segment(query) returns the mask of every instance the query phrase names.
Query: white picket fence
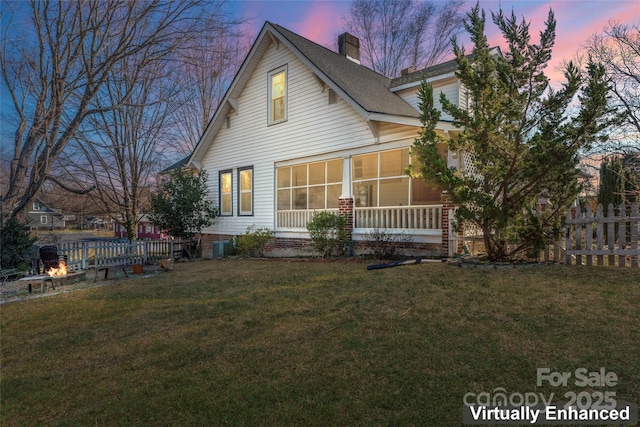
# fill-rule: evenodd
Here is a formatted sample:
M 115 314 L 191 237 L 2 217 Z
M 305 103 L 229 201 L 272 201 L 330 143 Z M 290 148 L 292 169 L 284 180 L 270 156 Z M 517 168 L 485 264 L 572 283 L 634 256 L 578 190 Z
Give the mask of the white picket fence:
M 640 217 L 637 203 L 629 206 L 621 205 L 616 209 L 610 203 L 605 217 L 602 206 L 598 205 L 595 216 L 590 205 L 584 213 L 568 213 L 565 222 L 566 226 L 565 243 L 566 252 L 565 261 L 566 265 L 583 265 L 583 257 L 587 265 L 607 265 L 624 267 L 628 265 L 638 269 L 640 253 L 639 243 L 640 225 Z
M 180 241 L 164 240 L 140 240 L 135 242 L 121 241 L 106 241 L 84 242 L 61 243 L 57 245 L 59 255 L 66 256 L 68 268 L 72 270 L 85 270 L 106 265 L 120 265 L 141 264 L 162 259 L 173 258 L 176 253 L 181 253 L 183 246 Z

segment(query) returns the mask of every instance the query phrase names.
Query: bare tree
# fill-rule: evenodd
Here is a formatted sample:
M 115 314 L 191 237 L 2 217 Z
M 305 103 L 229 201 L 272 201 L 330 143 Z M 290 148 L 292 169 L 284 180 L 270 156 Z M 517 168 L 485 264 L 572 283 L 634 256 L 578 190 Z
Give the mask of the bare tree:
M 189 154 L 195 147 L 200 137 L 211 119 L 251 45 L 250 37 L 239 29 L 239 25 L 242 21 L 234 19 L 219 9 L 217 21 L 207 27 L 208 31 L 192 43 L 188 49 L 181 52 L 181 58 L 174 76 L 176 85 L 179 89 L 174 100 L 179 105 L 175 112 L 174 144 L 171 148 L 178 154 L 182 156 Z
M 113 219 L 123 224 L 130 239 L 136 239 L 137 224 L 146 210 L 153 177 L 160 163 L 163 147 L 170 143 L 166 129 L 171 127 L 172 100 L 176 93 L 176 89 L 167 78 L 169 63 L 157 61 L 147 65 L 140 73 L 137 69 L 138 57 L 132 56 L 127 61 L 123 61 L 113 68 L 108 82 L 93 103 L 99 108 L 104 105 L 112 105 L 128 93 L 128 102 L 116 109 L 111 109 L 89 116 L 70 144 L 74 152 L 82 155 L 61 156 L 60 165 L 64 167 L 67 176 L 89 177 L 98 188 L 89 194 L 93 202 L 111 215 Z
M 450 52 L 450 40 L 462 30 L 464 0 L 454 0 L 443 2 L 420 0 L 353 0 L 348 15 L 342 18 L 347 31 L 360 38 L 362 62 L 376 71 L 389 77 L 399 76 L 400 70 L 407 68 L 422 68 L 440 63 Z
M 89 0 L 19 3 L 2 3 L 2 17 L 9 22 L 11 15 L 20 19 L 20 26 L 6 25 L 1 41 L 0 66 L 9 96 L 15 110 L 12 123 L 15 127 L 8 189 L 2 200 L 2 207 L 10 217 L 24 215 L 28 206 L 46 180 L 57 180 L 51 173 L 53 165 L 88 117 L 107 113 L 127 103 L 132 94 L 129 90 L 108 103 L 94 102 L 118 65 L 134 56 L 139 60 L 132 75 L 140 77 L 147 64 L 166 58 L 195 36 L 205 14 L 207 2 L 201 0 L 131 1 L 124 2 Z
M 617 126 L 611 129 L 610 142 L 605 146 L 605 151 L 618 153 L 626 155 L 640 154 L 640 23 L 625 25 L 617 23 L 610 23 L 601 33 L 592 36 L 585 47 L 586 53 L 595 61 L 604 65 L 613 95 L 612 105 L 623 119 L 621 126 Z

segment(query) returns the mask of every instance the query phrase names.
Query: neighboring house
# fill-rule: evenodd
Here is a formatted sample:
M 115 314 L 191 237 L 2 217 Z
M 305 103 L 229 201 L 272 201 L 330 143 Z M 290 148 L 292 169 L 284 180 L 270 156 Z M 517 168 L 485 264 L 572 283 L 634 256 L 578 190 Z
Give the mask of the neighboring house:
M 244 233 L 248 226 L 266 227 L 276 231 L 276 241 L 268 250 L 273 255 L 292 255 L 309 253 L 309 236 L 305 226 L 316 212 L 323 210 L 347 214 L 356 252 L 361 250 L 360 243 L 374 228 L 412 235 L 414 252 L 425 255 L 449 255 L 453 249 L 449 241 L 449 207 L 438 188 L 407 176 L 404 169 L 411 163 L 410 149 L 420 129 L 417 92 L 422 78 L 433 84 L 437 107 L 440 91 L 464 109 L 468 97 L 455 75 L 456 61 L 451 61 L 416 72 L 404 72 L 399 78 L 389 79 L 359 64 L 359 39 L 345 33 L 339 37 L 339 54 L 327 49 L 277 25 L 266 22 L 243 64 L 189 160 L 189 166 L 208 171 L 210 194 L 221 213 L 213 225 L 203 231 L 203 255 L 212 253 L 213 241 L 228 240 L 233 236 Z M 437 129 L 442 135 L 455 136 L 460 131 L 450 123 L 451 118 L 444 113 Z M 467 157 L 443 147 L 451 167 L 470 165 Z
M 188 163 L 190 156 L 185 156 L 187 157 L 182 158 L 173 164 L 166 168 L 160 172 L 160 175 L 165 175 L 178 169 L 193 169 L 193 166 L 189 166 Z
M 152 223 L 148 217 L 145 214 L 139 221 L 137 225 L 137 239 L 167 239 L 168 235 Z M 122 224 L 116 222 L 114 225 L 114 236 L 117 238 L 129 238 L 125 228 Z
M 31 208 L 28 213 L 27 220 L 28 225 L 31 229 L 42 230 L 64 229 L 66 226 L 65 218 L 63 214 L 56 210 L 50 208 L 41 201 L 36 199 L 32 204 Z

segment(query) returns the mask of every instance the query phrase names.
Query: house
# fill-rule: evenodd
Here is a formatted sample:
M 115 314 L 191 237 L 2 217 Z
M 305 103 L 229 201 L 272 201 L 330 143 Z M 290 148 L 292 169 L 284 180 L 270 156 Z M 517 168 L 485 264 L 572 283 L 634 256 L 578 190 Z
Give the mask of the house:
M 162 230 L 161 230 L 151 222 L 147 215 L 145 215 L 138 221 L 137 228 L 137 239 L 167 239 L 168 235 Z M 114 238 L 128 238 L 128 235 L 124 225 L 116 222 L 114 224 Z
M 347 215 L 349 231 L 357 252 L 362 250 L 361 243 L 373 229 L 385 229 L 393 233 L 413 236 L 412 253 L 435 256 L 448 255 L 453 250 L 449 240 L 449 206 L 438 188 L 407 176 L 404 169 L 411 163 L 410 149 L 420 129 L 417 92 L 423 77 L 433 84 L 437 107 L 440 91 L 464 108 L 468 97 L 455 76 L 456 62 L 451 61 L 419 71 L 405 70 L 399 78 L 389 79 L 359 64 L 359 39 L 347 33 L 339 35 L 339 53 L 334 52 L 275 24 L 266 22 L 212 119 L 188 161 L 189 167 L 207 170 L 211 197 L 221 213 L 214 224 L 203 231 L 203 256 L 212 252 L 215 241 L 224 241 L 245 232 L 248 226 L 265 227 L 275 231 L 276 238 L 268 252 L 275 256 L 310 254 L 307 225 L 316 211 L 326 210 Z M 443 135 L 456 136 L 460 131 L 451 124 L 451 117 L 443 114 L 437 130 Z M 472 164 L 461 153 L 449 152 L 442 146 L 451 167 L 461 167 Z
M 64 229 L 66 226 L 65 216 L 60 212 L 49 207 L 40 200 L 36 199 L 32 204 L 27 216 L 27 225 L 33 230 L 45 230 Z

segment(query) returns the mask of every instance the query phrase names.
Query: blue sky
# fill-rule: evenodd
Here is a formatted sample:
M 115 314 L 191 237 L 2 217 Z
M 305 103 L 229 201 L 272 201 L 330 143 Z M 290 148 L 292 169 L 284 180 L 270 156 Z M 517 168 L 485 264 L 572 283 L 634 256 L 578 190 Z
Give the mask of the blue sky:
M 561 78 L 561 74 L 555 69 L 564 59 L 569 59 L 588 39 L 593 34 L 599 32 L 610 21 L 626 23 L 640 22 L 640 0 L 571 0 L 541 1 L 484 0 L 479 2 L 490 20 L 490 11 L 497 11 L 501 7 L 506 12 L 514 11 L 519 18 L 523 17 L 531 23 L 531 28 L 536 36 L 543 27 L 550 7 L 554 11 L 557 23 L 557 36 L 551 66 L 548 72 L 553 81 Z M 246 28 L 255 36 L 267 20 L 283 26 L 320 44 L 334 49 L 337 35 L 349 29 L 344 27 L 342 17 L 348 13 L 350 1 L 344 0 L 250 0 L 244 1 L 236 0 L 229 3 L 238 16 L 251 19 Z M 501 37 L 492 22 L 488 22 L 487 31 L 491 45 L 501 45 Z M 466 2 L 469 9 L 475 4 L 475 0 Z M 468 50 L 472 48 L 467 41 Z

